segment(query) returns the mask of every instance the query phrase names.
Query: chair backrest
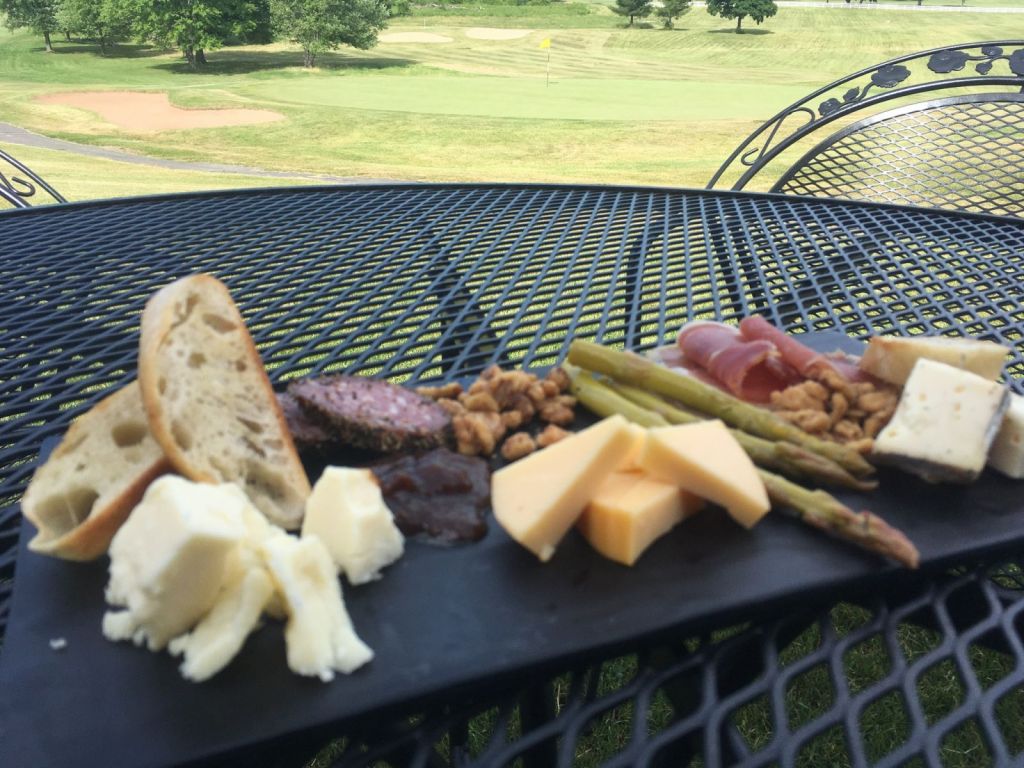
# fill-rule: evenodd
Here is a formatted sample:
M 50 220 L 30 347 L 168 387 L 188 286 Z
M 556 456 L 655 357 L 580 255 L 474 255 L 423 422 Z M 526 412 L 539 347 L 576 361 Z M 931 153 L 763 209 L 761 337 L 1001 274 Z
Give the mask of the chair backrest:
M 858 122 L 825 139 L 799 159 L 770 189 L 775 192 L 922 205 L 1024 217 L 1024 94 L 981 94 L 941 99 L 888 111 Z
M 759 188 L 788 193 L 916 204 L 1024 216 L 1024 39 L 967 44 L 919 52 L 887 61 L 835 81 L 782 110 L 747 137 L 712 177 L 708 189 L 718 185 L 740 190 L 755 182 Z M 880 112 L 878 106 L 899 99 L 901 106 Z M 815 145 L 794 162 L 789 158 L 810 143 Z M 835 121 L 847 124 L 832 134 Z M 940 97 L 921 102 L 922 94 Z
M 32 201 L 38 201 L 36 195 L 42 191 L 51 197 L 54 202 L 63 203 L 67 200 L 35 173 L 8 153 L 0 149 L 0 201 L 4 201 L 17 208 L 25 208 L 30 207 Z

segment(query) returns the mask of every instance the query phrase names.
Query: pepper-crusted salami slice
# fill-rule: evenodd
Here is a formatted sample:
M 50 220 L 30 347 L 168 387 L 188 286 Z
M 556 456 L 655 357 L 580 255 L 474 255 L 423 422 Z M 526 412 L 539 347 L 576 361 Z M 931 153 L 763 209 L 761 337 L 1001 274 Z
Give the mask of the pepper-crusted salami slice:
M 310 418 L 292 395 L 286 392 L 277 394 L 287 425 L 297 449 L 301 451 L 322 450 L 338 441 L 331 430 L 325 429 L 323 421 L 318 418 Z
M 322 420 L 340 443 L 353 447 L 384 453 L 424 450 L 442 446 L 450 442 L 451 418 L 447 412 L 433 401 L 413 391 L 383 380 L 355 376 L 335 375 L 295 381 L 288 385 L 288 393 L 296 399 L 307 416 Z

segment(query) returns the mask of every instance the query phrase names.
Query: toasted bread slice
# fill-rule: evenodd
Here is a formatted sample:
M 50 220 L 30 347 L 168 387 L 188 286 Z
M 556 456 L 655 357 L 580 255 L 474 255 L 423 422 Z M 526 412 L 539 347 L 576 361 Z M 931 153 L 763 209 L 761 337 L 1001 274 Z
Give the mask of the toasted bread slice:
M 236 482 L 269 520 L 287 529 L 299 528 L 311 488 L 262 362 L 242 318 L 225 285 L 211 275 L 198 274 L 175 281 L 152 296 L 142 315 L 139 363 L 139 380 L 151 430 L 176 470 L 195 482 Z
M 170 470 L 170 464 L 149 430 L 138 384 L 133 382 L 104 399 L 73 422 L 61 442 L 42 466 L 38 468 L 22 499 L 22 512 L 39 530 L 28 546 L 34 551 L 70 560 L 90 560 L 105 554 L 113 536 L 127 518 L 152 480 Z

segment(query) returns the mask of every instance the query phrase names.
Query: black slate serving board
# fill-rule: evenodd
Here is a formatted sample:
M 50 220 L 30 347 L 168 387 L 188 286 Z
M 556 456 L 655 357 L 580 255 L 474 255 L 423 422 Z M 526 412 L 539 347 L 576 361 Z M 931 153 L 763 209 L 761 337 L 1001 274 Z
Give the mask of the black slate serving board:
M 27 522 L 22 530 L 12 611 L 0 659 L 0 752 L 4 766 L 66 765 L 93 754 L 106 766 L 160 766 L 215 758 L 235 749 L 296 734 L 372 713 L 463 686 L 514 676 L 532 667 L 626 646 L 630 640 L 732 619 L 749 611 L 780 610 L 813 594 L 877 582 L 895 567 L 775 513 L 748 533 L 719 510 L 709 509 L 678 527 L 652 547 L 632 569 L 602 559 L 573 531 L 549 563 L 541 564 L 493 523 L 480 543 L 447 549 L 410 541 L 405 555 L 378 582 L 355 588 L 343 585 L 348 608 L 359 634 L 377 652 L 374 660 L 361 670 L 327 684 L 293 675 L 286 666 L 282 626 L 272 621 L 252 635 L 238 658 L 213 680 L 199 686 L 182 680 L 173 657 L 106 641 L 100 632 L 107 561 L 78 565 L 35 555 L 25 547 L 34 532 Z M 868 508 L 902 529 L 921 550 L 923 568 L 932 568 L 1024 544 L 1024 485 L 989 472 L 973 487 L 932 486 L 897 472 L 882 472 L 880 489 L 869 495 L 837 494 L 855 508 Z M 857 348 L 850 340 L 833 333 L 810 338 L 818 349 Z M 62 651 L 49 646 L 56 637 L 67 641 Z

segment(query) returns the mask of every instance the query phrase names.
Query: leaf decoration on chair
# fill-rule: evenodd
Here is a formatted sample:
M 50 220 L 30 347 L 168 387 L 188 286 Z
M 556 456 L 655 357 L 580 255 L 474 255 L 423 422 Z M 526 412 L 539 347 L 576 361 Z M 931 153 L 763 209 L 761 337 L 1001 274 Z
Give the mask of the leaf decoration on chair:
M 993 58 L 1001 57 L 1003 54 L 1003 49 L 999 46 L 993 46 L 989 45 L 987 46 L 983 46 L 981 49 L 983 55 Z
M 819 109 L 820 115 L 824 117 L 831 115 L 838 111 L 842 106 L 838 99 L 830 98 L 820 104 Z
M 845 93 L 843 99 L 844 103 L 852 103 L 858 100 L 861 94 L 860 89 L 858 88 L 852 88 Z
M 1015 75 L 1024 76 L 1024 49 L 1018 49 L 1009 55 L 1008 60 L 1010 69 Z
M 892 88 L 905 80 L 910 74 L 910 70 L 901 65 L 886 65 L 875 71 L 871 76 L 871 82 L 875 85 L 882 88 Z
M 994 63 L 990 60 L 986 60 L 978 63 L 975 68 L 978 73 L 983 75 L 987 75 L 991 70 Z
M 966 64 L 970 57 L 966 52 L 959 50 L 945 50 L 937 52 L 930 57 L 927 64 L 928 68 L 934 72 L 942 74 L 962 70 Z

